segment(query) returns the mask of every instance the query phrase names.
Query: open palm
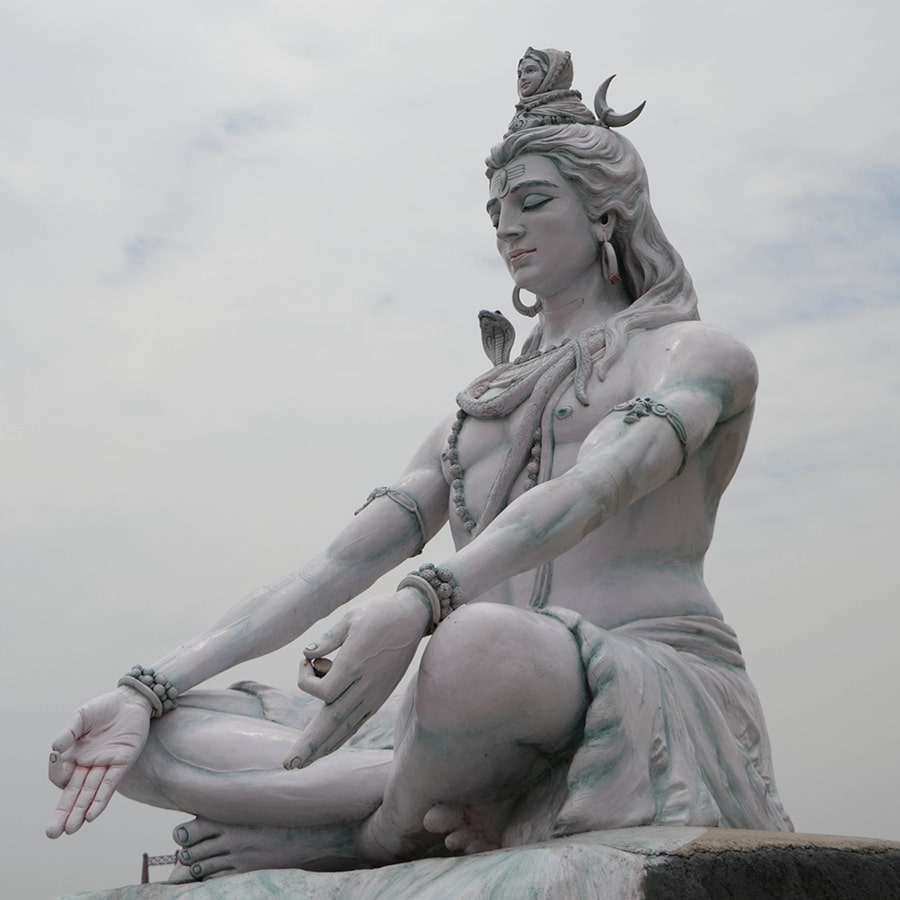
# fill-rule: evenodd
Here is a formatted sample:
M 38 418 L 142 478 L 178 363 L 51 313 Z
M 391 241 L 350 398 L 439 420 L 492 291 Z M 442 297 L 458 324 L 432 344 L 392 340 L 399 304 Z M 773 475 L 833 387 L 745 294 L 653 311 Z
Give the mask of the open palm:
M 117 690 L 93 699 L 77 710 L 67 727 L 53 743 L 49 769 L 50 781 L 63 790 L 54 816 L 47 828 L 47 835 L 52 838 L 77 831 L 85 821 L 92 821 L 103 812 L 121 779 L 136 759 L 145 745 L 149 729 L 150 714 L 147 702 L 125 690 Z

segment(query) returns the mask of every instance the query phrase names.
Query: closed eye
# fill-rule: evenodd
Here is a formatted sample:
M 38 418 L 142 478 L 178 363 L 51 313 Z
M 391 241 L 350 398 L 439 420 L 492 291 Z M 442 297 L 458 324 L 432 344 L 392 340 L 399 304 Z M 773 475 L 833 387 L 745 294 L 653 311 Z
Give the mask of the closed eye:
M 554 198 L 541 195 L 532 195 L 534 194 L 525 196 L 522 202 L 522 209 L 525 211 L 530 211 L 538 209 L 552 200 Z

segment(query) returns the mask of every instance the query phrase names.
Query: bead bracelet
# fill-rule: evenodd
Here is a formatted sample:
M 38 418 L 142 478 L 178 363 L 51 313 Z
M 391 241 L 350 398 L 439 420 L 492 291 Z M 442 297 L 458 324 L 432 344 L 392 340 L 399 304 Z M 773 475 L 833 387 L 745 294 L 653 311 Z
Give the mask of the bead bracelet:
M 423 596 L 432 615 L 432 632 L 440 622 L 461 605 L 461 593 L 457 582 L 452 572 L 445 567 L 426 564 L 405 577 L 398 586 L 398 590 L 407 587 L 413 587 Z
M 157 718 L 177 707 L 178 691 L 172 682 L 152 667 L 146 668 L 136 664 L 131 670 L 119 679 L 117 686 L 127 686 L 133 688 L 149 700 L 153 708 L 152 718 Z

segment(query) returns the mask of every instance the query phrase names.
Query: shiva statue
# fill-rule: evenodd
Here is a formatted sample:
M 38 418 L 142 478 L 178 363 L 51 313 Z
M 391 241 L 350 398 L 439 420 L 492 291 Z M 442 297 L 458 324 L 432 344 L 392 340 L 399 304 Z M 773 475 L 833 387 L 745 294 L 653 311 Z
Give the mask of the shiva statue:
M 114 793 L 194 816 L 174 831 L 180 850 L 174 880 L 204 879 L 234 871 L 281 867 L 333 870 L 524 844 L 579 832 L 655 824 L 791 830 L 776 790 L 762 711 L 735 636 L 703 581 L 703 566 L 721 496 L 738 466 L 748 437 L 757 383 L 755 360 L 742 342 L 700 322 L 691 277 L 651 211 L 645 167 L 631 143 L 616 131 L 643 108 L 618 116 L 606 102 L 609 79 L 598 89 L 592 113 L 572 86 L 570 54 L 529 48 L 518 67 L 518 104 L 508 131 L 487 157 L 488 214 L 512 282 L 514 308 L 535 324 L 515 357 L 513 325 L 497 312 L 481 313 L 482 341 L 492 366 L 458 394 L 457 407 L 430 433 L 398 479 L 374 490 L 337 538 L 300 570 L 242 600 L 196 637 L 149 666 L 134 666 L 111 691 L 81 706 L 52 746 L 49 778 L 63 791 L 47 835 L 71 834 L 101 814 Z M 199 687 L 211 676 L 286 645 L 403 561 L 416 555 L 449 523 L 456 552 L 415 568 L 390 595 L 362 597 L 335 626 L 303 648 L 298 689 L 290 694 L 247 680 L 221 692 Z M 407 690 L 395 691 L 424 637 L 429 640 Z M 486 659 L 491 670 L 473 684 Z

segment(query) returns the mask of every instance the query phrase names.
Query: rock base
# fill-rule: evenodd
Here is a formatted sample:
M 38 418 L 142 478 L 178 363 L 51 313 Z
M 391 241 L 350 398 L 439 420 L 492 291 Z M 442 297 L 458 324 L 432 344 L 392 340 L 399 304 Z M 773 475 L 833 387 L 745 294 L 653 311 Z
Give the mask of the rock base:
M 570 900 L 845 900 L 900 900 L 900 843 L 831 836 L 684 827 L 647 827 L 581 834 L 539 844 L 458 858 L 429 859 L 377 869 L 320 874 L 298 870 L 269 870 L 228 876 L 201 883 L 133 885 L 106 891 L 69 895 L 61 900 L 262 900 L 288 897 L 298 900 L 369 900 L 382 897 L 397 900 L 525 900 L 531 898 Z

